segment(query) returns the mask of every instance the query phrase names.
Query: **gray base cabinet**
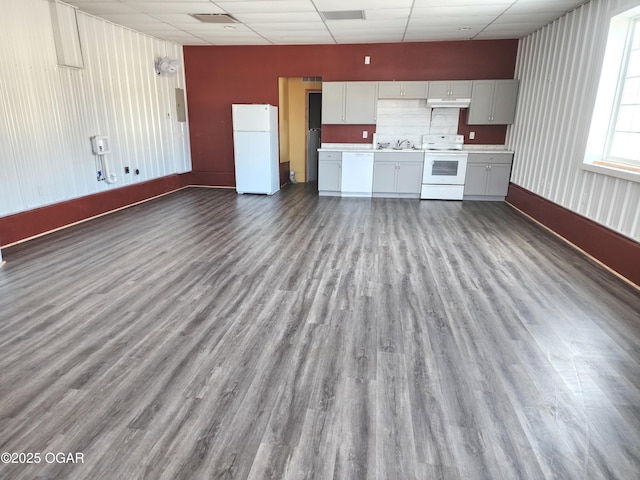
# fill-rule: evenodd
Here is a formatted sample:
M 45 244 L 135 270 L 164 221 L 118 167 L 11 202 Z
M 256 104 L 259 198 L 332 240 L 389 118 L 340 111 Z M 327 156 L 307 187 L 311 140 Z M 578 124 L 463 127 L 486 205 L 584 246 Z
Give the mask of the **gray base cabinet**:
M 424 159 L 424 154 L 420 152 L 376 152 L 374 158 L 373 185 L 373 197 L 404 197 L 419 198 L 422 181 L 422 175 Z
M 341 167 L 341 152 L 319 152 L 318 165 L 318 186 L 319 194 L 325 196 L 341 196 L 341 180 L 342 176 Z
M 509 153 L 495 153 L 491 154 L 483 153 L 469 153 L 464 190 L 464 199 L 471 200 L 488 200 L 499 201 L 504 200 L 507 193 L 509 184 L 512 164 L 513 154 Z

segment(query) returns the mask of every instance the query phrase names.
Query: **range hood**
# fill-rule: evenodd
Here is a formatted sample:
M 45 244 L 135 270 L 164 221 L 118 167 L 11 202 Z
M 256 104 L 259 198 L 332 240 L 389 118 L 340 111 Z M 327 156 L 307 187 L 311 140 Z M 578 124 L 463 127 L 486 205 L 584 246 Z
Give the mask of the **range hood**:
M 470 98 L 427 98 L 427 107 L 432 108 L 444 108 L 448 107 L 455 108 L 468 108 L 470 105 Z

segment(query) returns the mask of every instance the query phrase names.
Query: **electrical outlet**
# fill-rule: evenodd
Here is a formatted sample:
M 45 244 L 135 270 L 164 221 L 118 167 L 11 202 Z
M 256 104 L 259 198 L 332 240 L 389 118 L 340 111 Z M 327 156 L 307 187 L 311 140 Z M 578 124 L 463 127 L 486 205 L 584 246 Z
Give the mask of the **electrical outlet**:
M 472 130 L 469 134 L 469 139 L 471 140 L 475 139 L 475 132 L 473 131 Z
M 125 166 L 124 168 L 125 174 L 129 174 L 130 172 L 130 168 L 129 166 Z
M 367 137 L 368 139 L 368 130 L 367 132 L 366 130 L 362 132 L 362 138 L 366 139 Z
M 364 63 L 367 65 L 371 64 L 370 63 L 370 55 L 369 57 L 368 55 L 364 57 Z

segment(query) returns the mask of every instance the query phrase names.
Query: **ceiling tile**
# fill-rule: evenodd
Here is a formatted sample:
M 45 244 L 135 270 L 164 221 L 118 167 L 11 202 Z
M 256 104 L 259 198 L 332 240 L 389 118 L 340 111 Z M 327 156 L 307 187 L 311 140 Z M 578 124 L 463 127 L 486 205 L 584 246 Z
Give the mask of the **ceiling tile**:
M 497 16 L 503 13 L 505 9 L 504 5 L 483 5 L 479 6 L 475 6 L 472 8 L 465 6 L 444 6 L 424 8 L 414 8 L 412 12 L 412 17 L 427 17 L 448 16 L 446 17 L 457 16 L 482 15 L 487 16 L 493 15 Z
M 337 36 L 336 41 L 341 44 L 351 44 L 374 43 L 397 43 L 402 41 L 402 36 L 398 36 L 394 35 L 393 36 L 377 35 L 370 35 L 368 36 Z
M 306 31 L 312 32 L 317 31 L 326 31 L 326 27 L 324 23 L 320 21 L 316 22 L 284 23 L 252 23 L 251 26 L 253 29 L 262 33 L 285 31 L 283 32 L 290 32 L 297 35 L 299 32 Z
M 219 0 L 64 0 L 83 10 L 116 23 L 174 41 L 180 36 L 180 43 L 210 41 L 201 39 L 200 35 L 219 35 L 225 25 L 205 24 L 188 15 L 195 13 L 232 13 L 242 24 L 235 24 L 235 34 L 223 36 L 221 42 L 232 45 L 235 38 L 238 44 L 265 44 L 263 36 L 278 44 L 295 43 L 343 43 L 425 41 L 472 38 L 516 38 L 524 36 L 554 20 L 586 0 Z M 341 10 L 365 10 L 365 21 L 323 21 L 318 11 Z M 459 30 L 468 26 L 470 30 Z M 249 38 L 242 36 L 243 31 Z
M 208 40 L 210 44 L 215 45 L 269 45 L 272 43 L 267 40 L 260 37 L 250 37 L 248 38 L 236 38 L 224 39 L 224 38 Z
M 173 3 L 142 1 L 133 1 L 126 4 L 131 7 L 142 13 L 150 13 L 154 14 L 161 13 L 181 13 L 186 14 L 209 13 L 225 13 L 222 9 L 209 2 L 192 2 Z
M 409 23 L 409 27 L 418 26 L 459 26 L 486 25 L 491 23 L 497 18 L 494 16 L 484 16 L 479 15 L 475 16 L 466 16 L 444 17 L 428 17 L 412 18 Z
M 163 34 L 169 35 L 175 33 L 186 33 L 180 29 L 170 25 L 158 22 L 157 24 L 151 24 L 141 25 L 135 29 L 141 32 L 160 36 Z
M 316 10 L 313 4 L 308 0 L 274 0 L 268 1 L 262 0 L 252 1 L 232 2 L 226 1 L 216 2 L 216 4 L 229 14 L 244 13 L 262 13 L 285 12 L 315 12 Z
M 469 40 L 470 37 L 454 33 L 449 34 L 445 33 L 427 33 L 422 34 L 418 34 L 406 35 L 404 39 L 405 42 L 422 42 L 445 41 L 458 41 Z
M 330 38 L 331 36 L 328 31 L 321 31 L 316 30 L 312 31 L 304 31 L 288 32 L 284 31 L 274 32 L 269 32 L 266 34 L 261 34 L 265 37 L 270 39 L 275 38 L 283 39 L 284 38 L 289 37 L 306 38 L 315 37 L 319 38 L 328 37 Z
M 462 37 L 471 38 L 484 29 L 486 25 L 477 25 L 473 27 L 469 27 L 469 30 L 460 30 L 460 28 L 456 26 L 434 26 L 408 27 L 406 33 L 408 35 L 436 34 L 449 35 L 454 35 Z
M 272 41 L 272 44 L 277 45 L 304 45 L 327 44 L 335 44 L 336 42 L 333 38 L 329 37 L 326 40 L 322 39 L 318 39 L 302 38 L 290 37 L 292 38 L 282 39 L 283 40 L 276 39 Z
M 178 43 L 181 45 L 189 45 L 193 46 L 200 45 L 211 45 L 213 44 L 205 40 L 194 37 L 194 38 L 187 41 L 183 41 L 179 42 L 177 41 L 174 43 Z
M 323 11 L 366 10 L 364 11 L 382 8 L 412 8 L 413 0 L 339 0 L 314 0 L 314 3 L 318 10 Z
M 410 13 L 411 9 L 405 8 L 386 8 L 384 9 L 367 9 L 365 12 L 365 16 L 367 20 L 397 19 L 401 18 L 406 21 Z
M 532 23 L 522 23 L 510 24 L 494 23 L 486 27 L 486 31 L 506 31 L 513 32 L 517 31 L 530 32 L 537 29 L 543 27 L 547 23 L 534 22 Z
M 298 22 L 321 21 L 321 19 L 317 12 L 295 12 L 293 13 L 286 12 L 282 13 L 264 13 L 260 14 L 252 13 L 234 14 L 233 16 L 240 21 L 244 23 L 258 23 L 281 22 Z
M 226 34 L 230 33 L 237 35 L 241 33 L 253 34 L 253 31 L 245 25 L 241 24 L 209 24 L 203 23 L 200 25 L 195 25 L 175 23 L 172 26 L 181 30 L 189 32 L 197 36 L 200 36 L 206 34 L 217 34 L 222 33 Z
M 509 8 L 506 13 L 511 14 L 521 14 L 542 13 L 546 12 L 555 13 L 559 16 L 563 14 L 567 10 L 562 5 L 554 1 L 538 1 L 540 2 L 522 3 L 518 2 Z
M 205 24 L 205 23 L 190 15 L 185 13 L 181 14 L 177 13 L 155 13 L 150 15 L 159 20 L 163 22 L 170 23 L 180 23 L 186 26 L 190 24 L 194 26 L 199 25 Z
M 136 24 L 157 23 L 158 20 L 146 14 L 137 13 L 135 14 L 104 14 L 100 16 L 112 22 L 127 26 L 128 25 Z
M 80 1 L 74 4 L 82 11 L 98 16 L 103 14 L 139 13 L 138 11 L 126 5 L 119 2 L 97 1 L 94 2 Z
M 414 8 L 437 7 L 441 7 L 444 3 L 448 6 L 463 6 L 469 9 L 481 6 L 502 6 L 503 10 L 513 4 L 516 0 L 415 0 L 414 4 Z
M 545 24 L 559 17 L 557 14 L 549 13 L 537 13 L 535 14 L 505 14 L 496 19 L 494 23 L 499 24 L 521 24 L 538 23 Z
M 370 33 L 375 33 L 376 31 L 393 30 L 397 30 L 404 31 L 406 25 L 406 21 L 402 19 L 394 19 L 392 20 L 351 20 L 329 21 L 326 22 L 327 26 L 332 32 L 339 31 L 364 31 Z

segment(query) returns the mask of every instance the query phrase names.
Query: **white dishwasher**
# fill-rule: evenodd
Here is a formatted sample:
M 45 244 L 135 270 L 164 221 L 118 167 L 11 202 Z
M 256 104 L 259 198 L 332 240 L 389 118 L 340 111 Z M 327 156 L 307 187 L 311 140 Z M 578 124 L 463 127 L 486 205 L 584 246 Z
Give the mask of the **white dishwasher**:
M 374 152 L 342 152 L 341 196 L 346 197 L 372 197 L 373 178 Z

